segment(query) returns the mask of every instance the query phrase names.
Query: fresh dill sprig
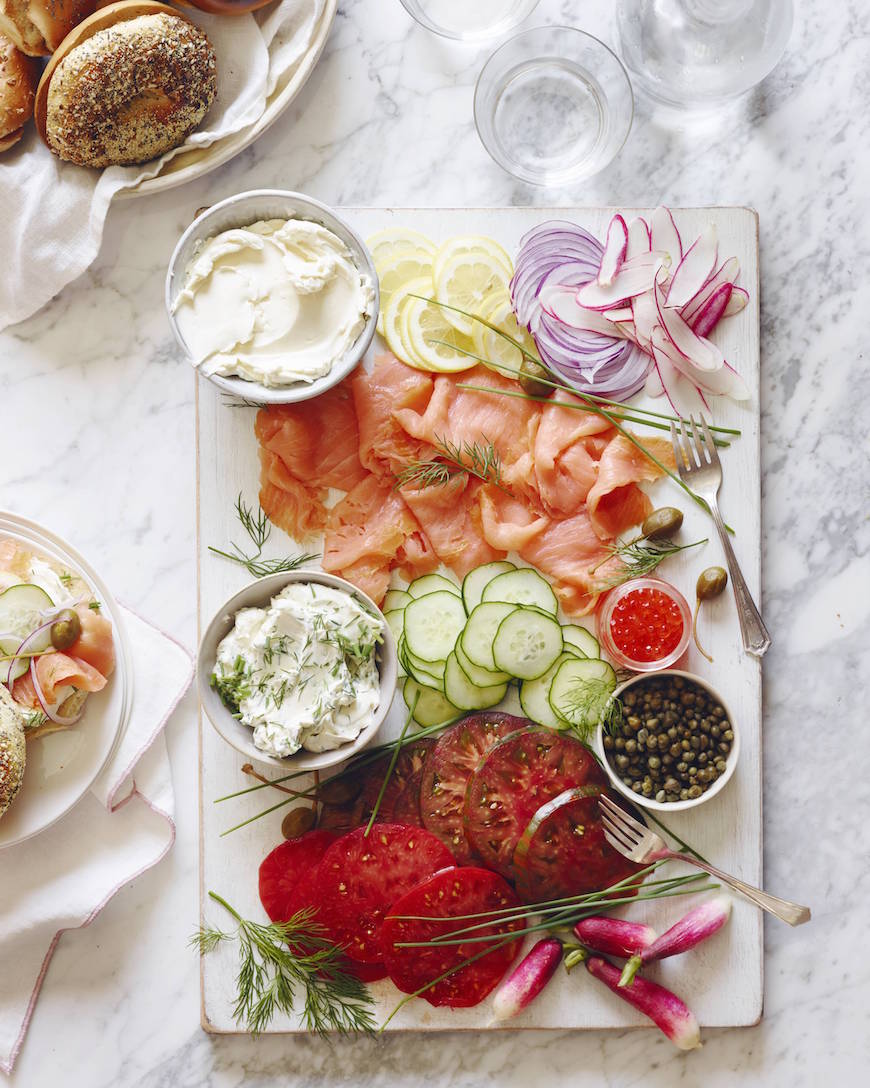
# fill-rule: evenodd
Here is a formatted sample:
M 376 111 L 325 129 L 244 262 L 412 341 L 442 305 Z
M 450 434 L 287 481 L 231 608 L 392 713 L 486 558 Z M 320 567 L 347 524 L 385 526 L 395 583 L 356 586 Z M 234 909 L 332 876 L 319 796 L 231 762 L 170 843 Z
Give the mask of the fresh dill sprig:
M 249 555 L 233 542 L 231 544 L 232 551 L 226 551 L 210 545 L 209 551 L 244 567 L 255 577 L 261 577 L 272 574 L 292 571 L 317 558 L 315 554 L 305 553 L 295 556 L 276 559 L 262 559 L 262 552 L 270 536 L 272 527 L 264 511 L 260 507 L 257 514 L 245 503 L 240 492 L 237 498 L 236 505 L 237 516 L 256 549 L 255 554 Z
M 297 995 L 301 993 L 304 1002 L 301 1014 L 306 1029 L 326 1038 L 330 1030 L 341 1034 L 374 1033 L 373 1001 L 365 985 L 349 973 L 343 950 L 330 941 L 324 926 L 316 921 L 316 908 L 307 908 L 298 912 L 287 922 L 264 924 L 245 919 L 222 897 L 210 890 L 209 897 L 224 908 L 235 920 L 235 929 L 228 932 L 204 925 L 191 937 L 191 943 L 205 956 L 226 941 L 238 941 L 239 962 L 234 1020 L 256 1036 L 266 1029 L 277 1013 L 293 1014 Z
M 562 694 L 560 694 L 558 712 L 569 724 L 569 730 L 583 742 L 588 741 L 607 709 L 614 686 L 612 679 L 604 677 L 588 677 L 577 681 Z
M 501 480 L 501 458 L 494 446 L 485 436 L 483 442 L 452 443 L 449 439 L 435 435 L 435 444 L 437 452 L 434 457 L 409 464 L 395 474 L 396 488 L 407 486 L 418 487 L 441 486 L 448 485 L 456 476 L 467 475 L 494 484 L 504 490 Z
M 636 538 L 626 542 L 618 542 L 609 546 L 609 556 L 592 569 L 591 574 L 612 558 L 618 558 L 623 566 L 597 587 L 603 593 L 629 580 L 648 575 L 665 559 L 682 551 L 706 544 L 708 537 L 688 544 L 676 544 L 670 541 Z
M 221 395 L 225 406 L 231 408 L 254 408 L 259 409 L 263 407 L 262 404 L 243 398 L 237 397 L 231 394 L 223 393 Z

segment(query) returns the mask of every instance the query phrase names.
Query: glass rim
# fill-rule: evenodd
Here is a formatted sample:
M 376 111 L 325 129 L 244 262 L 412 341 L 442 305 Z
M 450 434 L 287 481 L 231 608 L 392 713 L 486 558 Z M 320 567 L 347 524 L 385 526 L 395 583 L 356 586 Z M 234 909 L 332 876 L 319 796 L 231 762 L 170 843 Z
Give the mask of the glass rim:
M 483 29 L 475 32 L 465 33 L 453 30 L 438 23 L 417 7 L 418 0 L 399 0 L 403 7 L 415 22 L 425 29 L 441 37 L 462 43 L 477 44 L 499 37 L 511 31 L 530 15 L 538 6 L 541 0 L 526 0 L 520 14 L 513 16 L 497 25 L 497 29 Z

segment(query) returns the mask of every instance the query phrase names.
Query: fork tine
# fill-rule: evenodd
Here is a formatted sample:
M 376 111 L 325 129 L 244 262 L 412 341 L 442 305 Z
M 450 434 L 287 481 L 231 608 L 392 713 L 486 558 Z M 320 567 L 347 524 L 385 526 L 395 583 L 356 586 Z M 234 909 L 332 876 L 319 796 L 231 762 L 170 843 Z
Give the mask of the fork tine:
M 607 814 L 602 811 L 601 814 L 602 822 L 605 827 L 609 827 L 614 834 L 625 839 L 627 841 L 631 841 L 634 837 L 631 831 L 622 826 L 613 819 Z
M 620 833 L 614 824 L 603 820 L 603 827 L 605 834 L 610 836 L 612 842 L 619 844 L 623 852 L 632 850 L 636 848 L 637 842 Z
M 672 445 L 677 469 L 681 474 L 686 466 L 685 460 L 676 428 L 674 422 L 670 422 L 670 426 Z
M 691 423 L 694 446 L 702 467 L 708 465 L 710 462 L 709 452 L 707 448 L 706 442 L 702 435 L 700 424 L 695 421 L 694 416 L 691 416 Z
M 687 420 L 681 419 L 681 434 L 687 466 L 690 471 L 694 468 L 699 467 L 701 463 L 699 459 L 693 443 L 691 433 L 687 426 Z
M 624 856 L 628 855 L 633 851 L 634 847 L 628 848 L 622 842 L 616 839 L 605 826 L 604 835 L 606 840 L 612 848 Z
M 638 821 L 622 808 L 605 795 L 602 795 L 599 799 L 599 806 L 602 810 L 602 813 L 608 815 L 619 824 L 624 826 L 628 830 L 642 835 L 647 831 L 646 827 Z
M 699 414 L 701 423 L 703 426 L 707 449 L 709 455 L 710 463 L 715 466 L 720 466 L 720 461 L 718 452 L 708 424 L 703 414 Z

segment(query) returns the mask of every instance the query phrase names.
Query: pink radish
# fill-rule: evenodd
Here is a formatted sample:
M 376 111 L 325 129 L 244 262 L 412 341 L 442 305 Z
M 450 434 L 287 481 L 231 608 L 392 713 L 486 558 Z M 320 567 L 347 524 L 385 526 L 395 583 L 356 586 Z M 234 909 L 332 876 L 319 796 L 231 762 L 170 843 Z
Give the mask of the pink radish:
M 711 224 L 689 248 L 674 271 L 669 288 L 666 304 L 670 307 L 680 308 L 688 304 L 703 288 L 715 271 L 718 254 L 718 245 L 715 225 Z
M 654 359 L 662 371 L 662 379 L 667 384 L 666 368 L 662 369 L 662 359 L 667 360 L 673 368 L 686 378 L 703 393 L 729 396 L 736 400 L 745 400 L 749 398 L 748 389 L 740 376 L 724 362 L 720 367 L 708 370 L 699 367 L 678 350 L 669 339 L 661 326 L 656 326 L 651 335 L 651 347 Z
M 733 288 L 731 284 L 724 284 L 714 292 L 690 323 L 691 330 L 699 337 L 707 337 L 717 324 L 726 310 Z
M 627 246 L 625 258 L 630 259 L 650 252 L 651 246 L 649 226 L 643 218 L 638 217 L 631 220 L 628 225 L 627 236 Z
M 647 925 L 605 916 L 596 916 L 583 919 L 575 925 L 574 932 L 580 942 L 591 950 L 622 958 L 629 958 L 638 954 L 653 944 L 657 938 L 656 931 Z
M 675 414 L 684 419 L 699 412 L 709 412 L 709 407 L 700 388 L 696 383 L 695 377 L 688 376 L 675 366 L 665 349 L 673 350 L 660 327 L 657 326 L 653 331 L 650 347 L 655 363 L 655 369 L 663 391 Z M 649 393 L 655 396 L 650 388 Z
M 611 220 L 606 237 L 603 255 L 597 278 L 598 284 L 603 287 L 610 286 L 626 257 L 628 241 L 628 231 L 625 221 L 621 215 L 617 214 Z
M 557 320 L 573 329 L 591 332 L 610 337 L 617 337 L 617 332 L 612 323 L 597 310 L 592 310 L 580 305 L 576 298 L 577 292 L 576 288 L 563 286 L 548 286 L 541 291 L 540 300 L 542 309 Z
M 681 314 L 686 321 L 691 324 L 699 311 L 706 303 L 716 290 L 728 282 L 733 286 L 739 276 L 740 268 L 738 260 L 734 256 L 725 261 L 712 277 L 706 282 L 701 290 L 681 309 Z
M 493 1000 L 493 1014 L 496 1021 L 506 1020 L 516 1015 L 530 1004 L 539 994 L 554 975 L 562 959 L 562 944 L 558 939 L 550 937 L 539 940 L 504 981 L 500 985 Z
M 669 255 L 673 266 L 677 265 L 683 256 L 682 241 L 670 210 L 659 205 L 653 212 L 650 221 L 650 248 L 655 251 L 661 251 Z
M 580 305 L 597 310 L 609 310 L 624 300 L 643 293 L 652 288 L 657 274 L 663 263 L 663 255 L 653 252 L 624 262 L 609 285 L 603 286 L 596 281 L 585 284 L 577 292 L 577 300 Z
M 653 962 L 684 953 L 711 937 L 727 923 L 731 912 L 731 899 L 724 894 L 705 901 L 686 915 L 648 946 L 638 951 L 625 965 L 619 983 L 620 987 L 634 985 L 635 975 L 639 968 Z
M 592 956 L 585 963 L 590 974 L 604 982 L 610 990 L 646 1016 L 681 1050 L 690 1050 L 700 1046 L 700 1029 L 696 1018 L 689 1008 L 675 995 L 663 987 L 639 976 L 628 990 L 619 986 L 620 971 L 602 957 Z
M 745 289 L 738 287 L 734 287 L 727 306 L 724 312 L 725 317 L 733 316 L 745 308 L 749 300 L 749 294 Z
M 709 341 L 702 339 L 694 334 L 691 328 L 675 309 L 667 307 L 661 285 L 656 283 L 655 299 L 660 326 L 675 349 L 692 364 L 703 371 L 715 371 L 722 368 L 725 360 L 721 351 Z

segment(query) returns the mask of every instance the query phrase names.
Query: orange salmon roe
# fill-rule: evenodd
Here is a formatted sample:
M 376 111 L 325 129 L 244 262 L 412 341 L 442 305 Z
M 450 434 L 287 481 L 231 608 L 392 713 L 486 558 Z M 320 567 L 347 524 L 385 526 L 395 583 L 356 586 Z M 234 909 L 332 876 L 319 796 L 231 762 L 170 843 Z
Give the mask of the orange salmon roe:
M 610 620 L 610 633 L 615 646 L 628 658 L 634 661 L 648 663 L 663 659 L 676 649 L 683 635 L 684 623 L 679 606 L 668 594 L 657 589 L 643 588 L 627 593 L 614 607 Z

